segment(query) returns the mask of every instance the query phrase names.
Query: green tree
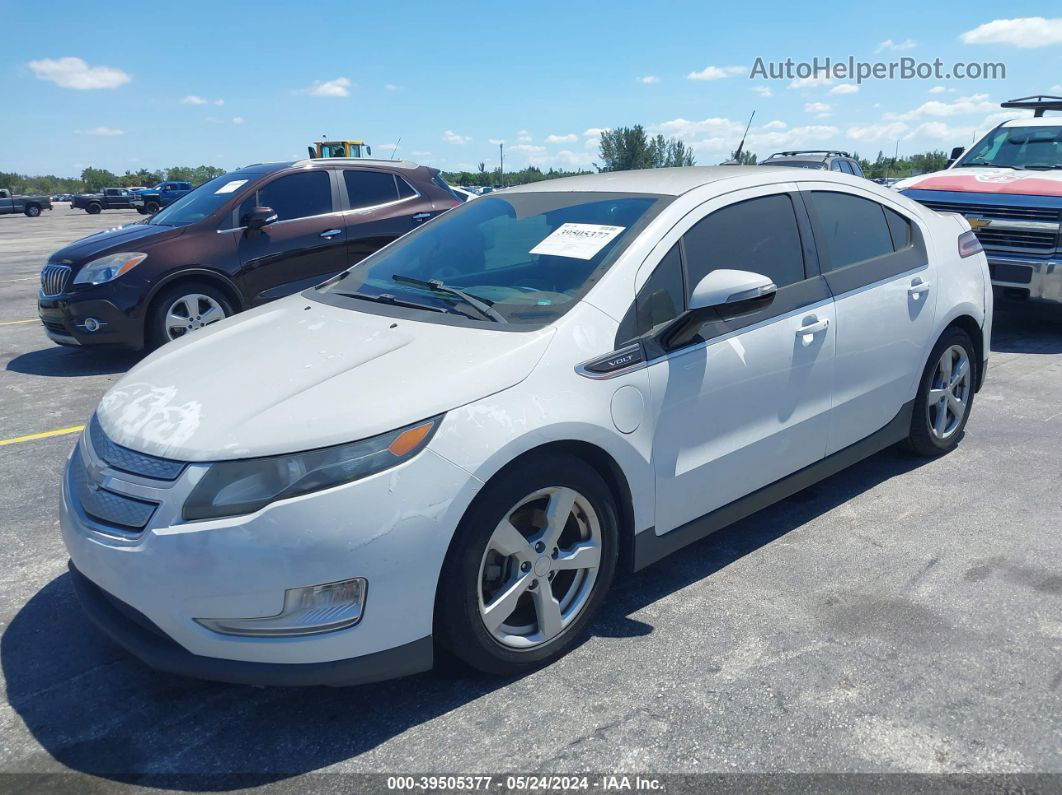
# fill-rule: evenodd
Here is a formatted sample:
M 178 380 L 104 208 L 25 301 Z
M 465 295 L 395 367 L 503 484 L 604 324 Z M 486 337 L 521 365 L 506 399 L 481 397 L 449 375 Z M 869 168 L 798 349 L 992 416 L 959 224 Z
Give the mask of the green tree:
M 692 149 L 688 147 L 678 138 L 665 139 L 663 135 L 658 134 L 650 139 L 641 125 L 604 131 L 601 135 L 600 144 L 600 156 L 604 164 L 599 170 L 608 171 L 695 165 L 695 160 Z
M 734 149 L 731 153 L 728 161 L 738 165 L 757 165 L 757 155 L 747 150 L 742 150 L 739 155 L 738 151 Z
M 81 180 L 84 185 L 84 189 L 88 192 L 97 192 L 106 187 L 112 187 L 118 185 L 119 178 L 109 170 L 87 167 L 81 172 Z

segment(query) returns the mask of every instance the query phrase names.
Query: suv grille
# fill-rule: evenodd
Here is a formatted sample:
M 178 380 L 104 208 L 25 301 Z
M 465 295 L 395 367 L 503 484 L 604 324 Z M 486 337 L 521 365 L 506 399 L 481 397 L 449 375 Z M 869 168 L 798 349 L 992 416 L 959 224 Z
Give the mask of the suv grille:
M 41 293 L 45 296 L 54 296 L 61 295 L 65 290 L 71 274 L 71 268 L 64 265 L 47 264 L 41 272 Z

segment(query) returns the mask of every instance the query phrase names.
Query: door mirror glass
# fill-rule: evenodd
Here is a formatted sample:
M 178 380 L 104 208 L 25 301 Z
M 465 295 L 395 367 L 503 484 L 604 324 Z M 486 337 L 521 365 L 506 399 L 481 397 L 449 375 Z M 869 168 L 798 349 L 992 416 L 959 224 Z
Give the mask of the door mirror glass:
M 952 149 L 950 155 L 950 159 L 953 161 L 959 158 L 965 151 L 965 147 L 957 146 Z
M 254 208 L 241 219 L 242 224 L 250 230 L 258 230 L 269 224 L 273 223 L 278 220 L 278 215 L 272 208 L 259 206 Z
M 689 309 L 693 311 L 713 308 L 725 305 L 734 305 L 765 298 L 772 295 L 777 291 L 777 287 L 769 277 L 753 272 L 731 269 L 716 269 L 704 276 L 694 289 L 689 301 Z

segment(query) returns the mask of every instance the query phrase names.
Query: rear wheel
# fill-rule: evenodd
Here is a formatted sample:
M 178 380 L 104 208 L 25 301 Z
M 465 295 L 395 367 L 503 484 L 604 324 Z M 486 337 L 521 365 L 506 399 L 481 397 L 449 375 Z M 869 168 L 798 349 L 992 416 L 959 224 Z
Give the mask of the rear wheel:
M 152 215 L 160 211 L 160 206 L 158 202 L 152 201 L 148 201 L 145 206 L 146 213 Z
M 29 217 L 37 217 L 41 214 L 41 210 L 40 206 L 33 204 L 26 206 L 24 211 L 25 215 Z
M 521 462 L 490 483 L 461 522 L 447 556 L 440 579 L 437 601 L 437 639 L 453 654 L 479 670 L 499 674 L 519 673 L 560 657 L 577 641 L 603 600 L 613 578 L 618 558 L 618 524 L 616 507 L 609 487 L 594 469 L 579 459 L 555 454 Z
M 234 313 L 232 305 L 223 292 L 212 285 L 202 282 L 188 281 L 176 285 L 163 291 L 154 301 L 148 318 L 147 337 L 148 344 L 153 348 L 186 335 L 205 326 L 217 322 Z
M 957 446 L 969 417 L 974 395 L 975 369 L 979 364 L 976 359 L 973 345 L 967 333 L 955 327 L 944 334 L 934 347 L 923 374 L 915 404 L 909 436 L 906 442 L 907 448 L 916 454 L 933 457 L 945 454 Z
M 94 215 L 100 213 L 102 209 L 101 205 L 95 203 L 89 204 L 86 208 L 86 213 Z

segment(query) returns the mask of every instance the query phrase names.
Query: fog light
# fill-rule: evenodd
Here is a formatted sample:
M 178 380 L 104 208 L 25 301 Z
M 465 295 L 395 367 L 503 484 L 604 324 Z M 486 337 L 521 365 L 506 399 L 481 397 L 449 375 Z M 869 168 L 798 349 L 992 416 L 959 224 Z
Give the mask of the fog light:
M 268 637 L 308 635 L 339 630 L 356 624 L 362 617 L 368 582 L 365 578 L 354 578 L 344 581 L 285 590 L 282 612 L 274 616 L 250 618 L 195 618 L 200 625 L 219 633 L 232 635 Z
M 99 330 L 101 326 L 100 321 L 92 317 L 90 317 L 85 320 L 83 325 L 87 332 L 95 332 Z

